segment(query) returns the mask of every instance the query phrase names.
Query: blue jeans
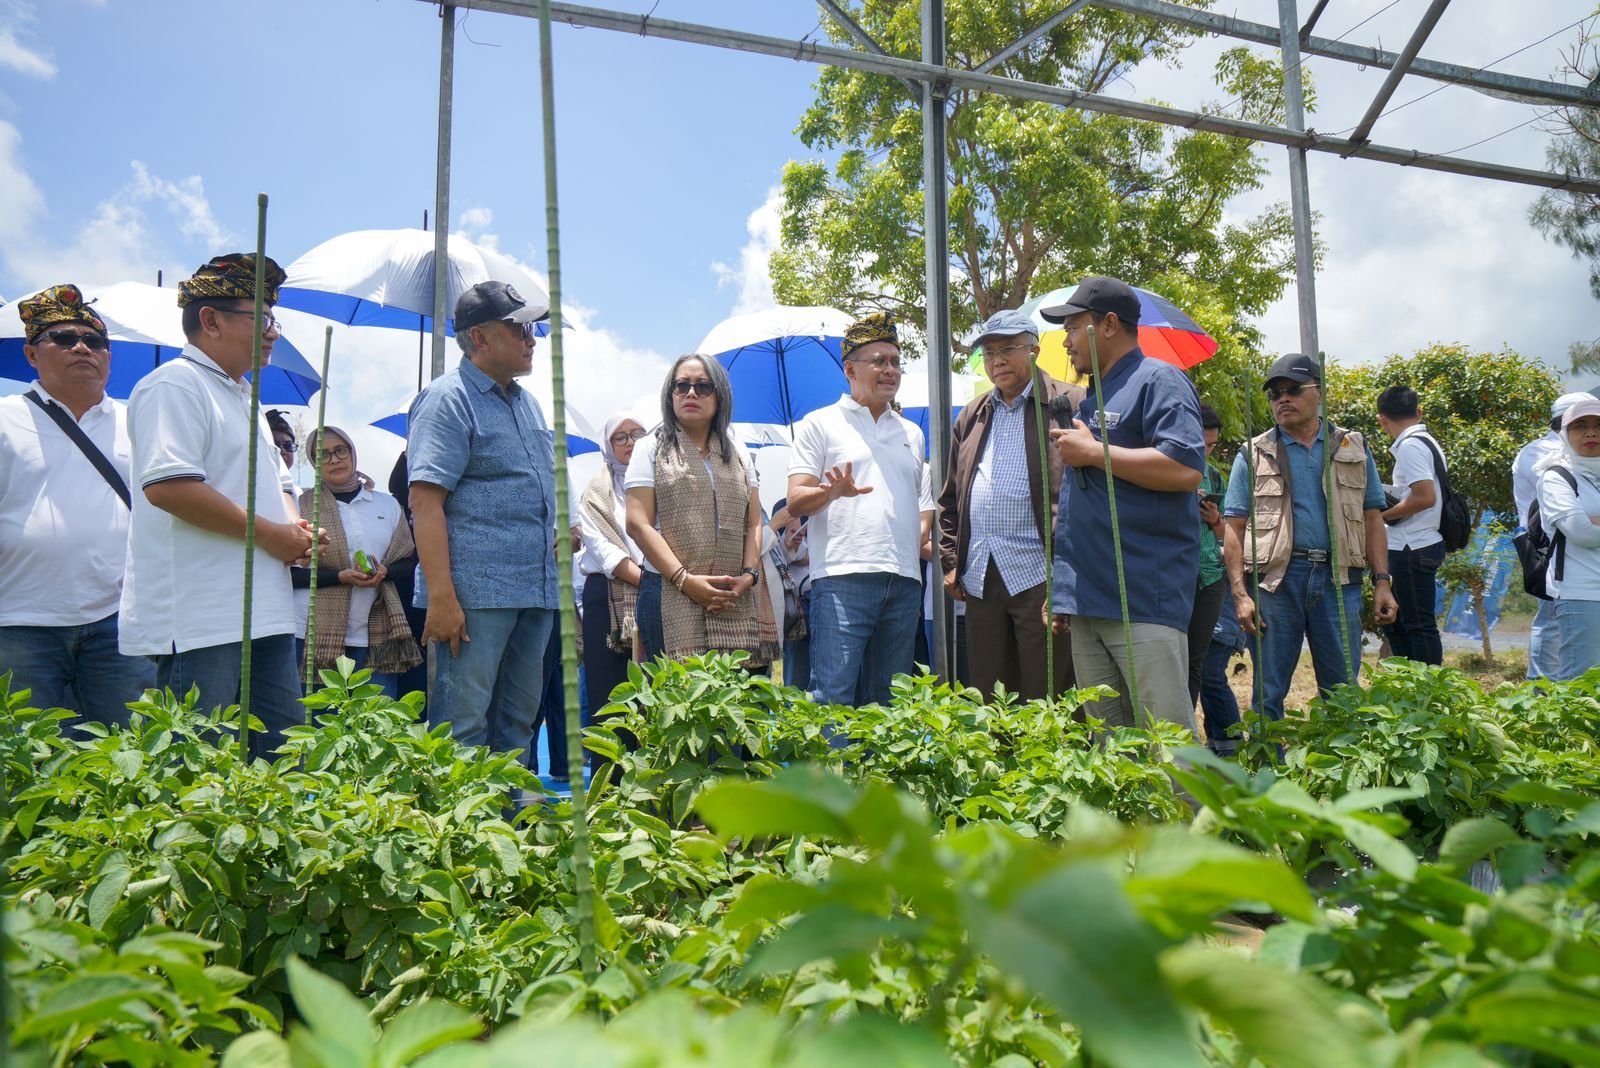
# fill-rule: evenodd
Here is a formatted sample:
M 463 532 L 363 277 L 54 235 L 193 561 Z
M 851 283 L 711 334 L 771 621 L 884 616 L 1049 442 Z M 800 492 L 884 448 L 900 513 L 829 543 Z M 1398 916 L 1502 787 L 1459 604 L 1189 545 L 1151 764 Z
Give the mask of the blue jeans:
M 544 608 L 465 608 L 466 631 L 471 640 L 461 643 L 459 655 L 452 655 L 448 643 L 432 643 L 433 682 L 428 711 L 430 728 L 446 722 L 453 724 L 453 736 L 464 745 L 487 746 L 494 752 L 528 751 L 533 744 L 544 684 L 546 647 L 555 624 L 556 610 Z
M 1540 600 L 1530 629 L 1527 674 L 1529 678 L 1557 678 L 1560 670 L 1561 640 L 1555 601 Z
M 392 700 L 398 698 L 400 675 L 393 673 L 382 673 L 374 672 L 368 683 L 380 686 L 384 695 Z M 353 661 L 356 671 L 366 667 L 369 654 L 369 647 L 345 646 L 343 655 Z M 305 661 L 305 639 L 296 639 L 296 662 L 303 669 Z M 320 675 L 312 689 L 321 689 Z
M 1592 668 L 1600 666 L 1600 601 L 1568 599 L 1559 599 L 1554 602 L 1560 635 L 1560 649 L 1558 670 L 1554 677 L 1563 681 L 1577 678 Z
M 1398 607 L 1397 619 L 1387 629 L 1392 653 L 1420 663 L 1442 665 L 1442 641 L 1436 619 L 1437 586 L 1436 575 L 1446 553 L 1441 542 L 1426 547 L 1392 550 L 1389 557 L 1393 579 L 1393 591 Z
M 785 641 L 783 648 L 783 684 L 803 690 L 809 689 L 811 676 L 810 639 L 808 629 L 808 637 L 797 641 Z
M 1359 580 L 1342 585 L 1347 629 L 1342 642 L 1339 631 L 1339 612 L 1330 565 L 1292 558 L 1277 591 L 1261 590 L 1258 608 L 1265 630 L 1261 638 L 1261 662 L 1258 666 L 1262 690 L 1262 713 L 1272 719 L 1282 719 L 1285 701 L 1304 641 L 1309 641 L 1316 681 L 1323 694 L 1350 680 L 1351 658 L 1359 656 L 1361 619 L 1361 585 Z
M 872 703 L 888 704 L 891 678 L 896 674 L 912 672 L 915 635 L 920 618 L 921 586 L 916 579 L 881 572 L 830 576 L 814 580 L 811 593 L 810 641 L 812 646 L 811 691 L 819 703 L 857 706 Z
M 155 685 L 155 667 L 147 656 L 123 656 L 118 649 L 118 617 L 115 613 L 97 622 L 72 626 L 22 626 L 0 627 L 0 672 L 13 671 L 11 690 L 32 689 L 31 704 L 42 709 L 61 707 L 77 712 L 84 719 L 104 724 L 126 726 L 128 719 L 127 703 L 140 699 L 145 689 Z
M 252 639 L 252 680 L 250 712 L 263 723 L 264 733 L 251 732 L 249 750 L 251 757 L 266 757 L 282 744 L 286 728 L 306 723 L 307 710 L 300 702 L 301 693 L 299 664 L 295 657 L 297 639 L 289 633 Z M 157 685 L 171 690 L 181 699 L 193 685 L 199 689 L 199 708 L 206 710 L 239 702 L 243 645 L 242 641 L 156 656 Z

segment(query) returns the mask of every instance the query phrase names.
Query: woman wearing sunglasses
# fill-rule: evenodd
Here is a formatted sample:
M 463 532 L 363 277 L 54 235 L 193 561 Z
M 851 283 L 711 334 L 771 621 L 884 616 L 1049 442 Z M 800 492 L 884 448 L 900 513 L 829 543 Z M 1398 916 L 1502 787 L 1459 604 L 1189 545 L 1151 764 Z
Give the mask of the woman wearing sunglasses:
M 743 650 L 751 654 L 746 666 L 764 669 L 781 652 L 768 598 L 753 593 L 759 579 L 762 518 L 753 459 L 733 442 L 729 430 L 734 402 L 726 372 L 715 359 L 687 354 L 676 361 L 666 377 L 661 394 L 662 424 L 653 436 L 642 439 L 634 449 L 625 478 L 627 533 L 643 551 L 645 562 L 637 606 L 637 619 L 646 660 L 664 654 L 674 659 L 716 651 Z

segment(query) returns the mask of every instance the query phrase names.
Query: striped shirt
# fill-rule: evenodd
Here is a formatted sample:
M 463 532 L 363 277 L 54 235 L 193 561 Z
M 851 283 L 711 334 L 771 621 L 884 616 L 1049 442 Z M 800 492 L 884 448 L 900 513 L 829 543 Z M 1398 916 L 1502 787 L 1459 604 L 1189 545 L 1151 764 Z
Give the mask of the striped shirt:
M 1025 421 L 1032 413 L 1025 403 L 1032 389 L 1031 381 L 1011 404 L 1004 403 L 997 392 L 992 395 L 993 412 L 988 437 L 973 480 L 970 496 L 970 538 L 967 567 L 961 581 L 970 597 L 985 597 L 984 583 L 991 558 L 1009 595 L 1015 595 L 1045 582 L 1045 559 L 1030 489 L 1026 449 Z

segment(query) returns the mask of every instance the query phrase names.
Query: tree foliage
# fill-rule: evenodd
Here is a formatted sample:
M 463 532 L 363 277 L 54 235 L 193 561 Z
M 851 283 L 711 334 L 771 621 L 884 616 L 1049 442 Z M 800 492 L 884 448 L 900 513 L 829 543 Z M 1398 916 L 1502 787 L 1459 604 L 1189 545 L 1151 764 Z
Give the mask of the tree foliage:
M 1549 190 L 1542 194 L 1529 209 L 1529 222 L 1549 240 L 1570 249 L 1574 257 L 1589 261 L 1591 292 L 1600 300 L 1600 195 L 1569 190 Z M 1587 107 L 1561 108 L 1555 122 L 1554 135 L 1545 152 L 1549 169 L 1587 180 L 1600 179 L 1600 111 Z M 1600 18 L 1599 7 L 1567 55 L 1566 72 L 1589 82 L 1600 75 L 1600 37 L 1594 36 L 1594 18 Z
M 1222 346 L 1196 380 L 1217 379 L 1219 396 L 1260 338 L 1248 321 L 1280 296 L 1293 269 L 1292 225 L 1286 205 L 1276 204 L 1251 220 L 1224 220 L 1229 199 L 1260 186 L 1266 168 L 1255 145 L 1242 140 L 954 88 L 948 104 L 950 316 L 957 338 L 994 312 L 1093 274 L 1111 274 L 1159 292 L 1183 306 Z M 894 77 L 826 67 L 796 131 L 809 149 L 838 155 L 832 166 L 820 159 L 793 161 L 784 169 L 782 246 L 770 263 L 775 293 L 782 302 L 891 310 L 917 327 L 925 323 L 922 133 L 918 100 Z M 1140 61 L 1178 63 L 1192 31 L 1091 6 L 1044 35 L 993 72 L 1091 93 L 1109 92 Z M 950 66 L 970 70 L 1061 7 L 1060 0 L 948 0 L 947 51 Z M 1216 82 L 1230 98 L 1224 111 L 1261 122 L 1282 119 L 1280 66 L 1236 48 L 1217 63 Z M 892 55 L 920 56 L 920 5 L 913 0 L 868 0 L 845 5 L 863 28 Z M 828 23 L 836 42 L 849 43 L 842 30 Z

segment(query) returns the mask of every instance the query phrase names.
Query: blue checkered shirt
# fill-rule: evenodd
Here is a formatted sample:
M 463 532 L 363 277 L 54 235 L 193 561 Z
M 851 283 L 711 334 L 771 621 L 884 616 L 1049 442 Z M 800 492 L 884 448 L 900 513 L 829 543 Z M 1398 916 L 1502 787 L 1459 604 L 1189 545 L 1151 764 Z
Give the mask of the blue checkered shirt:
M 992 558 L 1008 594 L 1015 595 L 1045 582 L 1045 561 L 1030 488 L 1025 422 L 1032 414 L 1026 403 L 1032 388 L 1031 382 L 1011 405 L 1003 402 L 996 391 L 992 396 L 993 409 L 988 437 L 974 477 L 970 497 L 970 540 L 962 585 L 970 596 L 984 598 L 984 584 L 989 562 Z

